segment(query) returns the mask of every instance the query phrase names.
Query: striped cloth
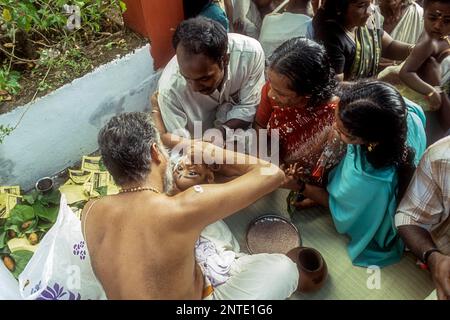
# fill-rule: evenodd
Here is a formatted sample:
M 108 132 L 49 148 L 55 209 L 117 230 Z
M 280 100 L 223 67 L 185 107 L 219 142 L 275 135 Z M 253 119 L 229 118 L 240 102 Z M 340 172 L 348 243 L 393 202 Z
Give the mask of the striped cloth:
M 438 248 L 445 254 L 450 254 L 450 150 L 450 136 L 440 140 L 428 148 L 418 166 L 407 191 L 399 206 L 397 213 L 395 217 L 396 226 L 407 225 L 417 225 L 429 230 L 434 241 Z

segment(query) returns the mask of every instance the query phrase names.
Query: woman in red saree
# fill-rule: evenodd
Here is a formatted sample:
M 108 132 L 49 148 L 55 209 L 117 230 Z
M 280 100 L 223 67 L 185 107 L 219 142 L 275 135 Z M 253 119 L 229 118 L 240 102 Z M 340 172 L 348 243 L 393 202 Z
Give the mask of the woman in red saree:
M 333 130 L 334 112 L 338 100 L 334 95 L 337 83 L 324 47 L 306 38 L 294 38 L 287 41 L 274 51 L 269 60 L 267 75 L 269 80 L 262 89 L 261 101 L 256 114 L 255 125 L 256 129 L 268 129 L 270 134 L 277 134 L 279 139 L 280 163 L 287 165 L 296 164 L 297 169 L 301 171 L 302 180 L 298 184 L 309 183 L 320 185 L 326 184 L 327 171 L 337 164 L 342 157 L 345 149 L 343 144 Z M 299 193 L 291 193 L 288 201 L 290 205 L 303 199 Z M 309 201 L 302 201 L 305 206 Z

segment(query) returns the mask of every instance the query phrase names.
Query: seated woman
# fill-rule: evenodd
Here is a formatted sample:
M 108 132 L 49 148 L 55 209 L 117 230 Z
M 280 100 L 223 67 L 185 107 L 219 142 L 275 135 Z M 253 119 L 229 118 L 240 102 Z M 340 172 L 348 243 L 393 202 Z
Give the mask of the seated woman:
M 383 29 L 395 40 L 410 44 L 415 44 L 418 40 L 423 30 L 423 8 L 413 0 L 379 0 L 379 6 L 375 8 L 381 15 Z M 397 61 L 382 58 L 380 62 L 380 69 L 398 65 Z
M 383 267 L 400 261 L 404 246 L 397 233 L 393 218 L 399 201 L 409 183 L 415 167 L 426 147 L 426 141 L 424 129 L 425 117 L 420 107 L 404 99 L 395 88 L 388 84 L 378 81 L 351 83 L 341 91 L 339 105 L 336 111 L 336 120 L 335 127 L 343 141 L 348 143 L 346 155 L 336 168 L 330 172 L 328 185 L 326 189 L 306 184 L 303 189 L 305 195 L 330 209 L 337 231 L 349 236 L 348 253 L 354 265 L 366 267 L 372 265 Z
M 395 40 L 411 44 L 415 44 L 419 38 L 423 30 L 423 8 L 413 0 L 379 0 L 379 9 L 383 19 L 383 29 Z
M 268 129 L 270 136 L 272 130 L 278 130 L 280 157 L 280 162 L 286 164 L 296 163 L 303 172 L 302 178 L 308 182 L 320 185 L 326 180 L 326 170 L 337 164 L 345 149 L 338 139 L 334 139 L 332 127 L 334 120 L 334 111 L 336 104 L 333 100 L 337 83 L 324 47 L 311 40 L 303 38 L 294 38 L 287 41 L 277 48 L 269 59 L 267 75 L 269 81 L 263 86 L 261 101 L 256 114 L 254 125 L 256 129 Z M 291 194 L 293 201 L 295 201 L 295 195 Z
M 393 40 L 389 34 L 383 31 L 381 27 L 380 16 L 376 14 L 370 0 L 335 0 L 325 2 L 316 15 L 313 20 L 315 40 L 324 44 L 330 57 L 331 63 L 339 80 L 353 80 L 373 77 L 377 75 L 381 57 L 399 61 L 404 61 L 412 49 L 412 45 Z

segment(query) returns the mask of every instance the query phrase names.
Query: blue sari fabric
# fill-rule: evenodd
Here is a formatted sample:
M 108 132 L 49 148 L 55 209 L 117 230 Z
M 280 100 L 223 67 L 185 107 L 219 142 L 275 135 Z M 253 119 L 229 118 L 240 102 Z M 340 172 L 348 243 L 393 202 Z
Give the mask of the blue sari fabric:
M 354 265 L 365 267 L 373 265 L 383 267 L 398 262 L 403 254 L 404 245 L 397 233 L 394 223 L 394 216 L 398 203 L 396 192 L 398 177 L 394 166 L 379 169 L 375 169 L 368 161 L 364 152 L 359 145 L 348 145 L 346 156 L 334 170 L 330 173 L 328 186 L 330 210 L 338 233 L 349 235 L 348 253 Z M 425 116 L 421 108 L 410 101 L 405 99 L 408 108 L 407 123 L 408 127 L 407 142 L 415 151 L 415 160 L 416 166 L 426 148 L 425 123 Z

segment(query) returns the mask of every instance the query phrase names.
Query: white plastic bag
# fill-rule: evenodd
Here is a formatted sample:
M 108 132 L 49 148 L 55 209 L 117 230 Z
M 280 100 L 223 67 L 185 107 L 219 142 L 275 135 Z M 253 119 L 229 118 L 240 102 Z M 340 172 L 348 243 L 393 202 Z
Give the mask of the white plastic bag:
M 0 259 L 0 300 L 23 300 L 20 294 L 19 289 L 18 283 L 11 273 L 5 266 Z
M 23 299 L 32 300 L 66 300 L 107 299 L 102 287 L 93 272 L 86 244 L 81 231 L 81 223 L 67 204 L 66 198 L 62 194 L 57 221 L 47 233 L 41 241 L 38 248 L 24 270 L 19 276 L 19 290 Z

